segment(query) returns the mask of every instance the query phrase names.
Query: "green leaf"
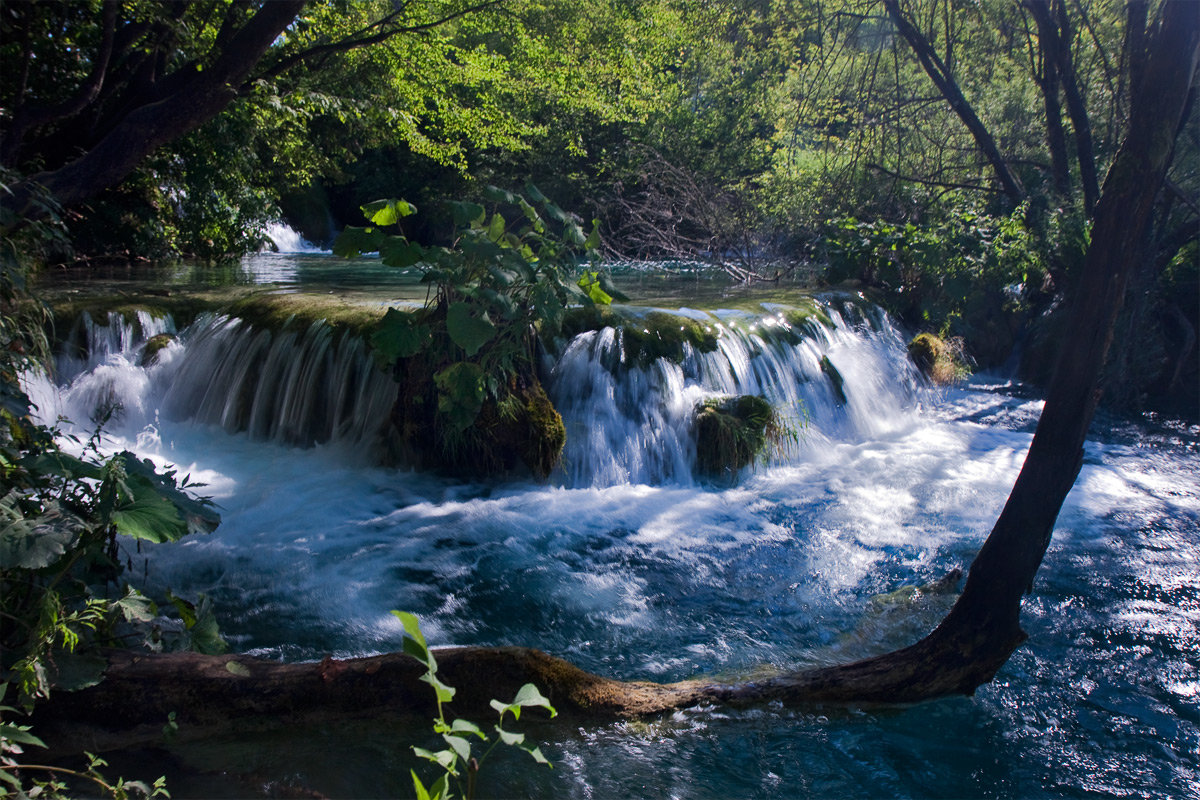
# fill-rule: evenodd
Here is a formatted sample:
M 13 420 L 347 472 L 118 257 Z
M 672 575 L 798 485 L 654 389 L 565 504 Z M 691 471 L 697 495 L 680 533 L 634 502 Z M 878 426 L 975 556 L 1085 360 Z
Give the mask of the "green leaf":
M 132 452 L 124 451 L 113 457 L 118 461 L 128 477 L 125 486 L 134 501 L 154 502 L 150 498 L 162 499 L 172 506 L 185 524 L 184 534 L 190 531 L 212 532 L 220 524 L 220 517 L 209 500 L 195 497 L 178 488 L 173 472 L 159 473 L 151 461 L 138 459 Z M 165 534 L 172 531 L 160 531 Z
M 51 565 L 64 555 L 68 546 L 74 541 L 83 526 L 81 521 L 54 505 L 53 511 L 28 519 L 24 518 L 17 509 L 7 504 L 0 506 L 0 569 L 38 569 Z
M 415 772 L 415 770 L 410 770 L 411 775 L 417 800 L 432 800 L 431 795 Z
M 447 330 L 452 341 L 463 349 L 469 357 L 475 355 L 483 345 L 492 339 L 496 332 L 495 325 L 484 315 L 475 315 L 475 310 L 469 303 L 451 303 L 448 309 L 446 319 Z
M 421 631 L 418 618 L 413 613 L 395 610 L 390 612 L 400 620 L 407 636 L 413 640 L 418 645 L 422 652 L 428 654 L 428 646 L 422 631 Z
M 525 185 L 526 194 L 535 202 L 545 204 L 549 202 L 548 198 L 531 182 L 527 182 Z
M 512 192 L 498 188 L 499 187 L 489 185 L 484 188 L 482 193 L 484 198 L 490 202 L 499 203 L 516 204 L 516 197 Z
M 426 325 L 417 323 L 413 314 L 402 312 L 394 308 L 389 308 L 371 336 L 370 342 L 379 358 L 389 364 L 400 358 L 408 358 L 428 347 L 432 340 L 431 329 Z
M 120 533 L 135 539 L 140 539 L 156 543 L 177 541 L 188 533 L 187 525 L 174 505 L 165 499 L 150 492 L 145 492 L 130 502 L 123 503 L 112 511 L 110 519 Z
M 487 232 L 488 238 L 493 242 L 499 242 L 503 238 L 506 231 L 506 220 L 498 213 L 494 213 L 488 225 Z
M 402 218 L 416 213 L 416 207 L 404 200 L 378 200 L 361 206 L 363 213 L 372 223 L 382 226 L 394 225 Z
M 424 260 L 426 256 L 425 249 L 419 245 L 399 236 L 391 236 L 383 240 L 379 247 L 381 262 L 386 266 L 398 268 L 406 268 L 414 265 Z
M 32 729 L 28 726 L 21 726 L 0 722 L 0 738 L 16 743 L 35 746 L 45 748 L 45 744 L 41 739 L 29 732 Z
M 533 683 L 526 683 L 519 690 L 516 696 L 510 704 L 510 707 L 540 707 L 549 711 L 552 717 L 557 715 L 556 711 L 545 696 L 541 694 L 539 689 Z
M 601 286 L 599 278 L 599 273 L 592 271 L 585 271 L 578 280 L 578 284 L 585 292 L 594 304 L 599 305 L 611 305 L 613 297 L 605 291 Z
M 534 747 L 530 749 L 522 748 L 526 750 L 537 763 L 546 765 L 549 767 L 553 768 L 553 766 L 540 750 L 540 747 Z
M 602 242 L 600 234 L 600 223 L 599 219 L 593 219 L 593 225 L 592 229 L 584 243 L 584 247 L 588 250 L 596 250 L 601 246 Z
M 461 228 L 482 226 L 486 218 L 486 210 L 481 204 L 461 201 L 454 201 L 450 203 L 455 226 Z
M 475 735 L 484 740 L 487 738 L 486 734 L 474 723 L 464 719 L 459 718 L 454 720 L 451 726 L 451 731 L 455 733 L 465 733 Z
M 435 676 L 433 666 L 428 673 L 420 677 L 421 680 L 431 685 L 435 691 L 439 703 L 446 703 L 450 702 L 456 692 L 456 688 L 448 686 Z
M 501 741 L 507 745 L 514 746 L 522 744 L 525 739 L 525 734 L 507 731 L 497 725 L 495 728 Z
M 469 742 L 464 738 L 451 734 L 443 734 L 442 738 L 446 741 L 462 761 L 467 762 L 471 757 L 471 747 Z
M 345 258 L 356 257 L 363 253 L 378 252 L 385 238 L 385 234 L 376 228 L 347 226 L 335 239 L 332 249 L 334 255 Z
M 456 767 L 457 759 L 457 755 L 451 750 L 442 750 L 435 753 L 425 749 L 414 746 L 412 749 L 415 754 L 421 757 L 436 763 L 450 774 L 457 776 L 458 772 Z

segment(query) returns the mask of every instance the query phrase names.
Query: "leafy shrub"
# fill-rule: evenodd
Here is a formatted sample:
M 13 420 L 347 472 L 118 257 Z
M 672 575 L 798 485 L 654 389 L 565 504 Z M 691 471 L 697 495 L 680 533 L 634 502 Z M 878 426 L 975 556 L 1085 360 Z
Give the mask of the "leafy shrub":
M 430 290 L 426 304 L 415 312 L 389 308 L 370 340 L 377 358 L 394 372 L 403 389 L 393 418 L 402 436 L 425 462 L 459 471 L 492 472 L 509 469 L 515 452 L 532 471 L 545 477 L 556 464 L 566 433 L 538 380 L 536 356 L 539 337 L 552 337 L 560 330 L 569 305 L 607 303 L 610 298 L 595 271 L 574 279 L 581 258 L 600 244 L 596 227 L 586 236 L 575 217 L 558 208 L 531 186 L 528 195 L 542 207 L 540 211 L 522 195 L 490 188 L 486 197 L 497 206 L 517 209 L 520 215 L 510 221 L 500 212 L 469 201 L 448 203 L 457 234 L 452 246 L 427 246 L 386 230 L 417 211 L 413 205 L 402 200 L 381 200 L 362 207 L 372 226 L 346 228 L 334 244 L 335 255 L 351 256 L 378 251 L 384 265 L 417 271 Z

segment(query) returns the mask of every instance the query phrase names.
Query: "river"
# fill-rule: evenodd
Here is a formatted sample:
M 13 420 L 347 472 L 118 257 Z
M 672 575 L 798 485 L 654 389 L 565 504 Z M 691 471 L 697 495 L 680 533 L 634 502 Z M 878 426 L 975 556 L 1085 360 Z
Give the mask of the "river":
M 223 392 L 248 351 L 250 333 L 234 322 L 206 317 L 184 330 L 151 367 L 138 366 L 142 343 L 171 320 L 93 327 L 90 358 L 61 361 L 56 380 L 31 387 L 44 415 L 86 421 L 99 399 L 120 403 L 104 447 L 130 449 L 206 484 L 224 519 L 216 532 L 134 554 L 149 590 L 212 598 L 226 637 L 236 651 L 293 661 L 399 650 L 402 633 L 392 608 L 416 612 L 432 645 L 530 645 L 606 676 L 667 681 L 703 675 L 734 679 L 847 660 L 912 642 L 937 622 L 951 598 L 911 590 L 968 563 L 990 529 L 1020 468 L 1041 405 L 1036 395 L 1007 376 L 981 375 L 949 390 L 926 386 L 905 357 L 904 337 L 883 314 L 851 297 L 821 299 L 835 326 L 792 332 L 783 316 L 793 293 L 752 293 L 701 274 L 628 273 L 621 280 L 636 302 L 696 318 L 721 330 L 718 352 L 614 370 L 612 331 L 583 334 L 546 363 L 546 382 L 569 430 L 564 466 L 547 481 L 469 482 L 376 465 L 363 457 L 373 430 L 357 422 L 387 407 L 389 387 L 368 375 L 361 351 L 297 335 L 277 361 L 298 364 L 315 347 L 333 372 L 294 376 L 295 386 L 355 386 L 319 404 L 349 421 L 323 429 L 279 421 L 303 413 L 255 363 L 264 396 L 260 426 L 229 422 L 224 405 L 202 399 Z M 537 722 L 530 729 L 555 769 L 504 753 L 485 765 L 480 791 L 487 796 L 595 798 L 840 797 L 1198 797 L 1200 786 L 1200 428 L 1169 419 L 1102 417 L 1022 617 L 1031 638 L 978 694 L 907 707 L 698 708 L 655 719 L 581 727 Z M 167 774 L 175 798 L 309 791 L 337 797 L 411 796 L 412 743 L 431 744 L 413 720 L 378 719 L 370 723 L 257 733 L 112 756 L 115 765 Z M 737 477 L 697 479 L 688 425 L 699 398 L 732 393 L 764 394 L 786 412 L 796 440 Z M 417 296 L 372 262 L 343 263 L 321 253 L 254 256 L 240 267 L 243 281 L 282 290 L 332 293 L 382 305 Z M 834 364 L 844 383 L 840 398 L 821 361 Z

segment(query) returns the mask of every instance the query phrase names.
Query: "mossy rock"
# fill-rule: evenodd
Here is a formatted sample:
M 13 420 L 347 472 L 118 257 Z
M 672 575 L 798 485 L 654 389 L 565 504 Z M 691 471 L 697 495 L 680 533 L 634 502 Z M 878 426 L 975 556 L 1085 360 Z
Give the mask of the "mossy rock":
M 735 475 L 758 458 L 778 435 L 779 427 L 774 409 L 769 402 L 760 396 L 745 395 L 733 397 L 710 399 L 698 405 L 694 429 L 697 451 L 696 469 L 702 474 L 712 476 Z
M 439 391 L 435 378 L 443 366 L 432 363 L 427 353 L 396 362 L 394 375 L 401 387 L 392 414 L 398 460 L 458 477 L 489 478 L 524 472 L 545 480 L 558 466 L 566 439 L 565 424 L 537 378 L 512 376 L 498 401 L 491 396 L 483 400 L 473 421 L 461 431 L 439 411 Z
M 817 327 L 832 329 L 836 327 L 832 320 L 820 307 L 816 302 L 811 300 L 787 309 L 782 312 L 782 316 L 791 328 L 804 335 L 812 335 Z
M 570 310 L 563 321 L 562 332 L 566 337 L 571 338 L 585 332 L 611 327 L 620 330 L 624 364 L 646 367 L 661 357 L 679 364 L 686 356 L 685 343 L 703 354 L 717 350 L 717 333 L 702 321 L 682 315 L 661 311 L 625 315 L 608 306 L 588 306 Z
M 823 355 L 820 361 L 820 366 L 823 373 L 829 378 L 831 386 L 836 402 L 839 407 L 846 405 L 848 401 L 844 388 L 845 382 L 843 377 L 840 372 L 832 363 L 827 355 Z
M 970 372 L 961 353 L 961 342 L 948 342 L 931 333 L 922 333 L 913 338 L 907 346 L 909 356 L 916 366 L 933 382 L 942 385 L 949 385 L 964 379 Z
M 173 334 L 166 333 L 156 335 L 147 340 L 143 348 L 140 360 L 140 365 L 144 367 L 151 366 L 157 362 L 159 357 L 159 353 L 178 337 Z
M 278 332 L 291 329 L 306 329 L 316 322 L 325 321 L 336 333 L 360 336 L 366 341 L 383 315 L 383 309 L 347 302 L 336 297 L 288 293 L 262 293 L 236 300 L 227 307 L 226 312 L 254 327 Z

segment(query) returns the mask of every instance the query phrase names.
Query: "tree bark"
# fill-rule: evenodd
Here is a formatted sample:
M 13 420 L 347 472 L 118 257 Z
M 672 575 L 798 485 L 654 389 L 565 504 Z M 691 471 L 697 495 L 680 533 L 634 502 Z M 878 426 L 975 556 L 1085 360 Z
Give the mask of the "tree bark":
M 1071 186 L 1065 133 L 1063 128 L 1061 107 L 1059 96 L 1061 83 L 1060 72 L 1061 49 L 1063 45 L 1059 38 L 1058 28 L 1051 16 L 1048 0 L 1030 0 L 1023 5 L 1031 12 L 1036 23 L 1041 61 L 1040 74 L 1034 74 L 1042 91 L 1048 146 L 1051 158 L 1051 173 L 1055 192 L 1061 197 L 1070 198 Z
M 1069 17 L 1064 0 L 1055 0 L 1060 35 L 1059 62 L 1059 73 L 1074 134 L 1081 183 L 1084 191 L 1085 213 L 1090 217 L 1099 198 L 1100 189 L 1094 151 L 1093 139 L 1090 121 L 1079 85 L 1071 50 L 1072 35 Z

